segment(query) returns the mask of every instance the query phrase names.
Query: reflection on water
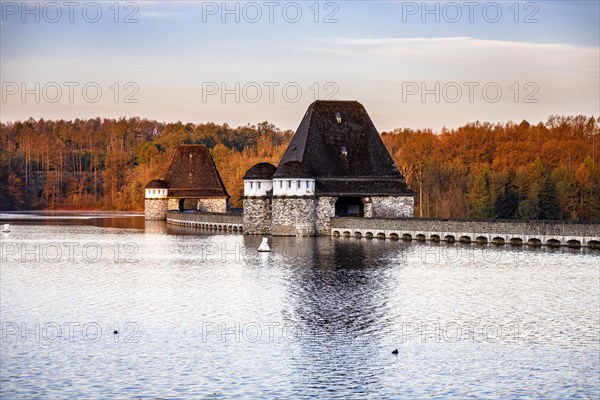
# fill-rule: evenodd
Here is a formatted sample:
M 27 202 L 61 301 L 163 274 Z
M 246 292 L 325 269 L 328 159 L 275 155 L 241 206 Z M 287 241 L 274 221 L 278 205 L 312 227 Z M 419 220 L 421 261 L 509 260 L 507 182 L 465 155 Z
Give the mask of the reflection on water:
M 0 223 L 46 225 L 52 224 L 59 225 L 86 225 L 110 228 L 133 229 L 144 229 L 144 218 L 143 213 L 90 211 L 88 212 L 68 211 L 23 211 L 19 212 L 0 212 Z
M 134 229 L 118 229 L 78 223 L 39 225 L 39 220 L 23 224 L 12 221 L 12 233 L 2 235 L 1 296 L 2 335 L 0 395 L 9 398 L 107 398 L 292 397 L 501 397 L 575 397 L 598 398 L 600 365 L 600 253 L 587 251 L 412 243 L 338 238 L 270 238 L 272 253 L 257 253 L 262 237 L 225 234 L 168 226 L 163 222 L 146 222 Z

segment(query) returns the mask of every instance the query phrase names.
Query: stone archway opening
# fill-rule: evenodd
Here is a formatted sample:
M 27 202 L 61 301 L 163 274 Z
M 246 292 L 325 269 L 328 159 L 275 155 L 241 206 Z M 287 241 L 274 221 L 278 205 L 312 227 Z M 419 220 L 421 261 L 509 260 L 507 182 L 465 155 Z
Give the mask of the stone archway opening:
M 483 236 L 480 236 L 476 238 L 476 243 L 479 244 L 486 244 L 488 243 L 488 239 L 487 238 Z
M 335 204 L 335 215 L 339 217 L 364 217 L 364 205 L 360 197 L 339 197 Z
M 561 247 L 561 243 L 559 240 L 555 239 L 549 239 L 548 241 L 547 239 L 546 246 L 549 247 L 556 248 Z

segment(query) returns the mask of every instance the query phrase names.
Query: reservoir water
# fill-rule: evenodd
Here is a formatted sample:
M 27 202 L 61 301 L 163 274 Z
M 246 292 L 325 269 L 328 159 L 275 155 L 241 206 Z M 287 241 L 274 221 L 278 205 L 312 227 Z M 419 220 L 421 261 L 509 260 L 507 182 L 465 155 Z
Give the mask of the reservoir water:
M 526 247 L 430 244 L 347 238 L 269 238 L 272 253 L 257 253 L 262 237 L 177 228 L 161 222 L 145 223 L 140 216 L 109 214 L 0 214 L 0 223 L 11 223 L 11 233 L 1 233 L 0 302 L 2 332 L 0 360 L 0 398 L 286 398 L 290 397 L 361 398 L 451 397 L 456 398 L 600 398 L 600 252 L 586 249 L 530 249 Z

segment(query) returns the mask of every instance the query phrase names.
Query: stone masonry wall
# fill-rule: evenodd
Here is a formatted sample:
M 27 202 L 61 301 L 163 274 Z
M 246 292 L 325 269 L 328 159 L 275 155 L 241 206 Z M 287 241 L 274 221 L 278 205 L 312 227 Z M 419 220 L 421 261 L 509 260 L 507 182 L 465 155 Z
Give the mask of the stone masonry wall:
M 145 199 L 145 208 L 144 206 L 145 218 L 147 220 L 165 220 L 168 211 L 167 204 L 168 204 L 167 199 Z
M 434 220 L 414 218 L 410 219 L 344 218 L 335 218 L 331 220 L 332 228 L 386 230 L 408 231 L 471 232 L 483 232 L 491 234 L 497 233 L 501 234 L 508 233 L 532 235 L 536 234 L 540 235 L 579 236 L 600 236 L 600 224 L 572 223 L 533 221 L 472 221 L 450 220 Z
M 272 211 L 271 234 L 278 236 L 296 236 L 298 235 L 311 236 L 315 234 L 315 208 L 316 198 L 280 198 L 274 197 L 272 203 Z
M 198 210 L 198 203 L 200 206 L 199 211 L 208 212 L 223 213 L 227 212 L 227 198 L 205 199 L 193 199 L 189 198 L 191 199 L 186 199 L 185 206 L 186 209 L 193 209 Z M 168 210 L 178 210 L 180 198 L 168 198 Z
M 243 221 L 245 233 L 249 234 L 266 235 L 270 234 L 271 226 L 272 203 L 271 198 L 244 198 L 243 205 Z
M 362 200 L 364 208 L 364 218 L 372 218 L 373 216 L 373 205 L 372 201 L 366 201 L 366 199 L 368 198 L 364 197 L 360 200 Z
M 372 206 L 372 218 L 388 218 L 411 217 L 413 216 L 414 204 L 414 196 L 371 196 Z M 365 208 L 365 217 L 371 217 L 367 216 L 366 207 Z
M 202 212 L 223 213 L 227 213 L 227 198 L 221 198 L 223 199 L 216 198 L 218 199 L 197 199 L 197 210 Z
M 335 204 L 337 200 L 337 197 L 330 197 L 324 196 L 318 198 L 316 202 L 316 235 L 330 235 L 330 218 L 335 216 Z
M 179 200 L 181 199 L 173 198 L 169 198 L 168 201 L 168 210 L 178 210 L 179 204 Z

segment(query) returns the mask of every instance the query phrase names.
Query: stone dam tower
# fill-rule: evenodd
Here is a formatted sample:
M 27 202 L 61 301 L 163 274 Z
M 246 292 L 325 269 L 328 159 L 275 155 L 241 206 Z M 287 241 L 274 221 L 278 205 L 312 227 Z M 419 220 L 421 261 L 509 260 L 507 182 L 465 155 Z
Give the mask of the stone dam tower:
M 296 236 L 330 235 L 330 217 L 384 218 L 413 217 L 414 193 L 408 189 L 404 178 L 400 173 L 364 107 L 356 101 L 316 101 L 310 105 L 278 166 L 267 163 L 259 163 L 250 168 L 244 176 L 244 212 L 243 221 L 245 233 Z
M 178 210 L 191 209 L 199 211 L 219 213 L 227 213 L 229 206 L 229 197 L 209 151 L 205 145 L 183 145 L 178 147 L 163 181 L 157 178 L 148 182 L 145 188 L 145 220 L 166 220 L 168 210 Z

